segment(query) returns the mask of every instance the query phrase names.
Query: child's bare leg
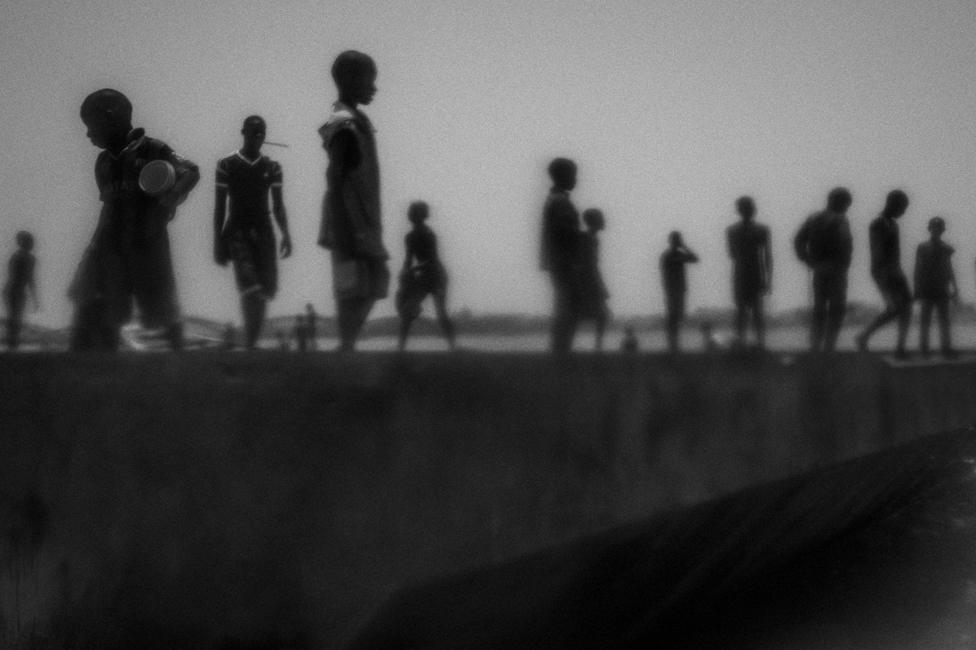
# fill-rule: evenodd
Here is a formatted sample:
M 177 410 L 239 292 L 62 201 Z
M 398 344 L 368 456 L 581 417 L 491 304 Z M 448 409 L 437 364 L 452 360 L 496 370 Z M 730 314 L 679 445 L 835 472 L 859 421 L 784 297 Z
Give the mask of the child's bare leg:
M 923 355 L 928 355 L 930 349 L 929 345 L 930 339 L 930 328 L 932 312 L 932 302 L 928 300 L 921 300 L 919 328 L 919 349 Z
M 757 346 L 761 349 L 765 349 L 765 325 L 763 301 L 761 297 L 757 297 L 752 306 L 752 314 L 757 340 Z
M 936 311 L 940 329 L 940 337 L 941 349 L 944 354 L 952 352 L 951 333 L 951 326 L 949 316 L 949 303 L 948 299 L 941 299 L 936 304 Z
M 598 351 L 602 351 L 605 331 L 607 323 L 607 316 L 604 310 L 597 316 L 595 322 L 595 349 Z
M 371 298 L 348 298 L 337 300 L 340 341 L 340 350 L 351 351 L 355 349 L 355 344 L 361 330 L 371 310 L 375 300 Z
M 400 322 L 398 341 L 398 349 L 401 351 L 405 350 L 410 328 L 414 319 L 402 314 Z
M 441 292 L 434 294 L 435 308 L 439 324 L 442 330 L 450 348 L 454 350 L 455 344 L 455 330 L 454 325 L 447 311 L 446 304 L 446 293 Z

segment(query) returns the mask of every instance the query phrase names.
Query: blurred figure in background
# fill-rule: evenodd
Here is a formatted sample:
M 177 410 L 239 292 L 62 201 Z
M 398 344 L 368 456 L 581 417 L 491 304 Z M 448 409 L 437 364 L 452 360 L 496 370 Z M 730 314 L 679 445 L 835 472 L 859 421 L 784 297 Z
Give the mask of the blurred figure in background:
M 666 328 L 669 351 L 676 354 L 680 349 L 680 330 L 685 318 L 687 285 L 686 272 L 686 265 L 700 261 L 697 255 L 684 244 L 680 231 L 672 231 L 669 236 L 669 248 L 660 256 L 660 268 L 663 286 L 666 299 Z
M 33 235 L 26 231 L 19 231 L 15 238 L 17 249 L 9 259 L 7 280 L 4 289 L 4 296 L 7 318 L 7 332 L 6 341 L 8 349 L 15 350 L 19 347 L 25 309 L 28 301 L 28 296 L 32 299 L 34 310 L 40 310 L 35 279 L 36 259 L 33 251 L 35 243 Z

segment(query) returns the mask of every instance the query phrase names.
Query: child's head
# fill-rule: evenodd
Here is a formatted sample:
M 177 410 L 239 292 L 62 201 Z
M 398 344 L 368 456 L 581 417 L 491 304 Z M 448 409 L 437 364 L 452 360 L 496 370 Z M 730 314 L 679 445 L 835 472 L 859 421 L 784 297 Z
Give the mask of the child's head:
M 888 193 L 883 211 L 883 216 L 894 218 L 900 218 L 905 212 L 909 204 L 909 200 L 905 192 L 899 189 L 895 189 Z
M 668 239 L 669 243 L 672 248 L 677 248 L 683 245 L 683 239 L 681 233 L 678 231 L 672 231 L 669 235 Z
M 582 215 L 582 219 L 587 228 L 594 232 L 602 231 L 605 227 L 605 219 L 602 211 L 596 208 L 585 209 Z
M 751 220 L 754 216 L 756 210 L 754 200 L 749 196 L 742 196 L 737 199 L 735 203 L 737 212 L 743 220 Z
M 30 232 L 21 230 L 15 236 L 17 245 L 21 250 L 30 251 L 34 248 L 34 237 Z
M 241 131 L 244 141 L 244 146 L 246 149 L 259 150 L 264 141 L 266 133 L 266 124 L 264 119 L 257 115 L 251 115 L 244 119 Z
M 940 238 L 946 229 L 945 220 L 941 217 L 936 216 L 929 220 L 928 225 L 928 230 L 934 239 Z
M 577 178 L 577 166 L 571 159 L 559 157 L 552 160 L 548 167 L 548 172 L 553 183 L 558 189 L 571 190 L 575 187 Z
M 842 213 L 846 213 L 852 202 L 852 196 L 848 189 L 844 187 L 835 187 L 829 192 L 827 200 L 827 207 L 831 212 Z
M 131 128 L 132 105 L 126 96 L 118 91 L 106 88 L 94 92 L 88 95 L 83 102 L 80 109 L 80 116 L 87 128 L 87 135 L 95 146 L 103 149 L 123 141 Z
M 34 250 L 34 236 L 25 230 L 22 230 L 16 234 L 17 248 L 27 251 L 31 251 Z
M 429 215 L 429 207 L 427 203 L 423 201 L 413 201 L 408 208 L 408 218 L 411 223 L 415 225 L 419 225 L 428 219 Z
M 354 50 L 349 50 L 341 53 L 337 56 L 332 66 L 331 73 L 340 95 L 340 99 L 348 103 L 365 105 L 370 103 L 376 91 L 375 83 L 377 75 L 377 67 L 372 58 L 365 54 Z

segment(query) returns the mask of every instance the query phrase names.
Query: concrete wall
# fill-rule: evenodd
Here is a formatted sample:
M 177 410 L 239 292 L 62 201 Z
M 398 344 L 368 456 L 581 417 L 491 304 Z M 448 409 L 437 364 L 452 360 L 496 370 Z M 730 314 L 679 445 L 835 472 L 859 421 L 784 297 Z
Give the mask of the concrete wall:
M 708 357 L 485 355 L 263 355 L 8 355 L 0 368 L 0 646 L 28 639 L 149 647 L 290 644 L 295 647 L 327 647 L 349 638 L 393 589 L 505 559 L 667 510 L 868 453 L 915 437 L 976 421 L 976 364 L 891 368 L 871 356 L 784 361 L 773 357 Z

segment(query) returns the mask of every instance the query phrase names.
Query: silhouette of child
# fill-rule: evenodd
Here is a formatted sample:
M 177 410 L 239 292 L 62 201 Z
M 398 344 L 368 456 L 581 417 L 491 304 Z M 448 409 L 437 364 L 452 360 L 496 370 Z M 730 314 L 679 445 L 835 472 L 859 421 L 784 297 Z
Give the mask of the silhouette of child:
M 36 259 L 33 253 L 34 243 L 34 238 L 32 234 L 26 231 L 19 231 L 16 236 L 17 251 L 9 258 L 7 280 L 4 290 L 4 295 L 7 313 L 7 345 L 10 350 L 16 350 L 19 346 L 24 314 L 29 293 L 32 299 L 35 312 L 40 308 L 36 288 L 35 277 Z
M 426 223 L 429 217 L 429 205 L 422 201 L 414 201 L 408 208 L 408 218 L 413 227 L 405 237 L 405 259 L 400 275 L 400 286 L 396 298 L 396 306 L 400 317 L 399 340 L 399 349 L 404 351 L 412 322 L 420 315 L 422 302 L 428 295 L 432 295 L 439 324 L 450 348 L 455 347 L 455 330 L 446 308 L 448 277 L 439 256 L 436 234 Z
M 853 199 L 846 188 L 839 187 L 829 192 L 826 209 L 809 216 L 794 237 L 794 247 L 798 257 L 813 271 L 812 284 L 814 299 L 810 332 L 810 347 L 813 352 L 833 352 L 846 313 L 847 288 L 847 276 L 853 249 L 849 223 L 846 213 Z
M 582 220 L 587 229 L 580 234 L 579 250 L 580 260 L 580 298 L 579 319 L 593 319 L 595 326 L 595 350 L 602 351 L 604 335 L 609 316 L 607 301 L 609 294 L 600 271 L 600 244 L 598 235 L 605 227 L 605 218 L 601 209 L 589 208 L 582 213 Z
M 684 244 L 680 231 L 672 231 L 669 236 L 669 248 L 660 256 L 660 269 L 666 300 L 666 328 L 669 350 L 674 353 L 680 350 L 680 329 L 685 317 L 687 284 L 686 275 L 686 265 L 690 263 L 696 263 L 700 260 L 697 255 Z
M 305 317 L 306 318 L 305 327 L 308 349 L 312 351 L 317 350 L 317 324 L 318 316 L 312 303 L 307 303 Z
M 295 317 L 293 331 L 293 335 L 296 342 L 297 351 L 304 352 L 307 350 L 308 343 L 307 328 L 304 316 L 300 314 Z
M 554 292 L 554 304 L 550 332 L 550 347 L 552 351 L 561 353 L 571 350 L 578 323 L 581 295 L 580 217 L 570 198 L 570 192 L 575 188 L 577 181 L 577 165 L 567 158 L 556 158 L 551 161 L 547 171 L 553 183 L 543 209 L 540 260 L 540 269 L 549 272 Z
M 327 186 L 318 243 L 331 251 L 333 282 L 341 350 L 351 351 L 376 301 L 387 296 L 390 277 L 387 262 L 389 255 L 382 241 L 379 167 L 372 123 L 359 107 L 370 103 L 376 91 L 377 68 L 372 58 L 357 51 L 345 51 L 335 59 L 331 73 L 340 95 L 327 122 L 318 130 L 328 155 Z
M 772 259 L 769 228 L 754 221 L 756 210 L 754 200 L 748 196 L 743 196 L 736 200 L 736 208 L 741 220 L 727 229 L 728 250 L 733 262 L 733 289 L 736 312 L 736 332 L 739 345 L 743 345 L 746 340 L 746 326 L 750 316 L 752 321 L 758 348 L 763 349 L 765 345 L 765 326 L 763 296 L 769 294 L 771 289 Z
M 921 243 L 917 248 L 914 272 L 915 296 L 920 302 L 920 351 L 925 356 L 929 356 L 929 331 L 933 309 L 935 310 L 939 325 L 942 356 L 950 358 L 957 356 L 951 345 L 951 329 L 949 307 L 949 301 L 958 301 L 958 290 L 951 261 L 955 249 L 941 240 L 946 228 L 944 218 L 934 217 L 929 221 L 928 228 L 930 235 L 929 241 Z
M 239 150 L 218 161 L 216 173 L 216 197 L 214 213 L 214 256 L 217 263 L 223 267 L 229 259 L 233 260 L 237 286 L 240 293 L 246 349 L 254 349 L 264 321 L 267 304 L 276 294 L 278 283 L 275 234 L 268 213 L 268 195 L 271 194 L 274 218 L 281 233 L 280 251 L 283 258 L 290 256 L 292 247 L 282 195 L 282 172 L 280 164 L 261 154 L 261 147 L 265 140 L 266 124 L 260 116 L 252 115 L 245 119 L 241 130 L 243 145 Z M 225 219 L 229 199 L 231 215 Z
M 869 339 L 877 329 L 896 319 L 898 323 L 898 333 L 896 351 L 896 357 L 903 358 L 909 356 L 906 348 L 907 336 L 911 318 L 912 298 L 907 279 L 901 267 L 900 242 L 899 228 L 896 220 L 903 216 L 909 205 L 909 199 L 902 190 L 893 190 L 886 196 L 886 204 L 880 215 L 873 220 L 869 227 L 871 254 L 871 273 L 885 301 L 886 309 L 866 327 L 856 338 L 857 347 L 861 351 L 867 350 Z
M 177 208 L 200 179 L 197 165 L 177 155 L 165 142 L 146 136 L 142 128 L 132 129 L 132 104 L 121 92 L 103 88 L 84 99 L 80 112 L 90 141 L 102 151 L 96 160 L 95 175 L 102 206 L 95 232 L 76 273 L 68 294 L 76 304 L 70 346 L 74 350 L 95 349 L 116 350 L 121 326 L 131 318 L 133 298 L 145 328 L 164 328 L 171 349 L 181 349 L 183 338 L 167 226 Z M 139 185 L 140 174 L 145 164 L 157 160 L 168 161 L 175 171 L 175 181 L 169 190 L 157 195 L 147 194 Z

